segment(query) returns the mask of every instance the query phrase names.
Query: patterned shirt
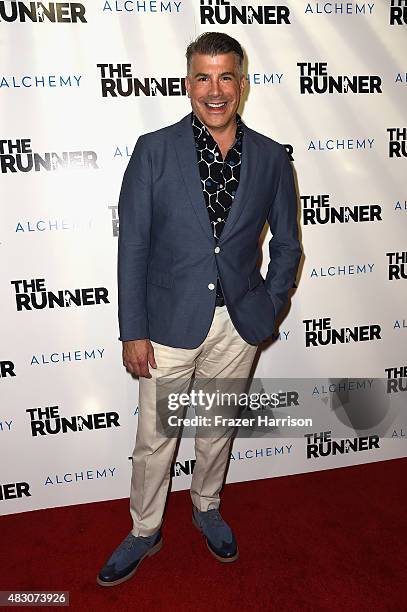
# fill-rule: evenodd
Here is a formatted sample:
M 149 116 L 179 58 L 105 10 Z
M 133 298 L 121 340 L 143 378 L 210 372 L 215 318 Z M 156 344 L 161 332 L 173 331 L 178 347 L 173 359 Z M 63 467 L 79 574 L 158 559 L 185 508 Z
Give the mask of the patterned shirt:
M 204 124 L 203 124 L 193 112 L 191 118 L 196 147 L 198 164 L 202 187 L 206 205 L 215 240 L 219 239 L 223 230 L 239 184 L 241 164 L 243 129 L 243 124 L 239 115 L 236 116 L 237 127 L 234 145 L 228 151 L 224 161 L 218 145 Z M 221 287 L 218 278 L 217 285 L 217 296 L 222 297 Z

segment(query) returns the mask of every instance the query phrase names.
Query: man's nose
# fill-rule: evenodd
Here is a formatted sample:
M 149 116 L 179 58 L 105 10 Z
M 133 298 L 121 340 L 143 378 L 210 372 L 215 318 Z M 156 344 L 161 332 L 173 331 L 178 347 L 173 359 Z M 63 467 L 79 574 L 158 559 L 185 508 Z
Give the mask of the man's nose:
M 210 83 L 210 87 L 209 94 L 214 97 L 216 97 L 220 95 L 221 94 L 221 90 L 220 83 L 218 79 L 211 79 Z

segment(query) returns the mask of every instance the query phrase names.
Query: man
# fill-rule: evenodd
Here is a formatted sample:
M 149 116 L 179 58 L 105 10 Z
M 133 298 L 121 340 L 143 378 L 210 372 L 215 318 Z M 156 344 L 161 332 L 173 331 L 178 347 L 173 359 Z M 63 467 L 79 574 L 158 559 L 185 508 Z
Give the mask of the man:
M 247 379 L 258 345 L 272 334 L 276 317 L 287 302 L 288 290 L 293 286 L 301 253 L 298 237 L 296 196 L 291 166 L 284 147 L 245 126 L 237 112 L 246 81 L 243 71 L 243 50 L 236 40 L 222 33 L 205 33 L 188 46 L 186 86 L 193 112 L 174 125 L 139 137 L 125 173 L 119 203 L 120 230 L 118 268 L 120 338 L 123 342 L 123 362 L 128 371 L 139 377 L 139 419 L 134 453 L 130 505 L 134 528 L 111 556 L 99 574 L 98 583 L 104 586 L 116 585 L 131 577 L 143 559 L 156 553 L 162 546 L 160 527 L 170 479 L 170 468 L 176 444 L 176 437 L 161 438 L 156 431 L 156 386 L 163 376 L 177 382 L 179 392 L 186 391 L 192 377 L 208 380 L 219 378 Z M 191 485 L 193 523 L 203 534 L 210 552 L 221 562 L 234 561 L 238 556 L 238 547 L 231 529 L 219 514 L 219 493 L 224 480 L 231 439 L 229 435 L 219 435 L 216 439 L 203 436 L 195 439 L 196 462 Z M 267 219 L 271 229 L 270 262 L 264 281 L 256 264 L 260 254 L 259 236 Z

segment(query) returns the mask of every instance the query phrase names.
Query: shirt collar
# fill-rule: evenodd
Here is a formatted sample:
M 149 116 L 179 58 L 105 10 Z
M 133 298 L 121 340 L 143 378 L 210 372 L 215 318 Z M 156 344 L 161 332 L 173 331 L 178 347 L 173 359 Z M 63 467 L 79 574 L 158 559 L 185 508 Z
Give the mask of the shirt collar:
M 194 129 L 194 134 L 196 139 L 200 139 L 204 135 L 213 138 L 205 124 L 204 125 L 193 111 L 191 113 L 191 119 L 192 125 Z M 235 141 L 232 147 L 240 143 L 243 135 L 243 122 L 240 115 L 236 113 L 236 123 L 237 125 L 236 130 Z

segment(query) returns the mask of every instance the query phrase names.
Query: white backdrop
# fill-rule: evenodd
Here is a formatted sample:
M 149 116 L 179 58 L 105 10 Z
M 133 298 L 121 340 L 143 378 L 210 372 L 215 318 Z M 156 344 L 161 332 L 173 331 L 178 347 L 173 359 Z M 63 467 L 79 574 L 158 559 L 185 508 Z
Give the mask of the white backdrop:
M 116 264 L 118 227 L 116 209 L 124 169 L 139 135 L 173 123 L 189 112 L 189 100 L 181 94 L 187 44 L 203 31 L 223 31 L 239 39 L 247 54 L 248 93 L 241 110 L 246 124 L 286 145 L 293 159 L 301 202 L 301 236 L 304 254 L 290 310 L 278 328 L 275 342 L 261 353 L 256 372 L 259 378 L 399 377 L 407 365 L 406 254 L 407 31 L 405 2 L 335 3 L 286 0 L 279 12 L 283 23 L 257 23 L 256 14 L 278 15 L 278 10 L 253 3 L 252 23 L 204 23 L 202 15 L 252 12 L 239 0 L 218 3 L 204 0 L 94 2 L 81 3 L 0 2 L 0 68 L 1 252 L 0 393 L 0 513 L 5 514 L 47 507 L 124 497 L 129 494 L 130 459 L 137 422 L 138 383 L 123 369 L 117 322 Z M 227 481 L 231 482 L 296 473 L 405 456 L 406 412 L 402 411 L 381 433 L 379 448 L 307 460 L 305 438 L 236 439 Z M 378 339 L 306 347 L 304 319 L 315 323 L 329 317 L 333 329 L 380 325 Z M 300 62 L 333 78 L 361 76 L 358 93 L 350 87 L 329 93 L 300 93 Z M 150 95 L 102 96 L 101 64 L 126 67 Z M 310 197 L 326 195 L 318 203 L 355 208 L 369 220 L 309 224 L 304 218 Z M 173 490 L 189 487 L 193 441 L 182 440 L 175 467 Z M 67 417 L 95 415 L 97 428 L 58 433 L 56 416 Z M 57 433 L 32 435 L 39 413 Z M 64 291 L 89 289 L 78 304 L 66 302 Z M 46 291 L 56 294 L 62 306 L 43 302 Z M 269 257 L 265 235 L 262 274 L 266 272 Z M 165 84 L 173 96 L 159 93 Z

